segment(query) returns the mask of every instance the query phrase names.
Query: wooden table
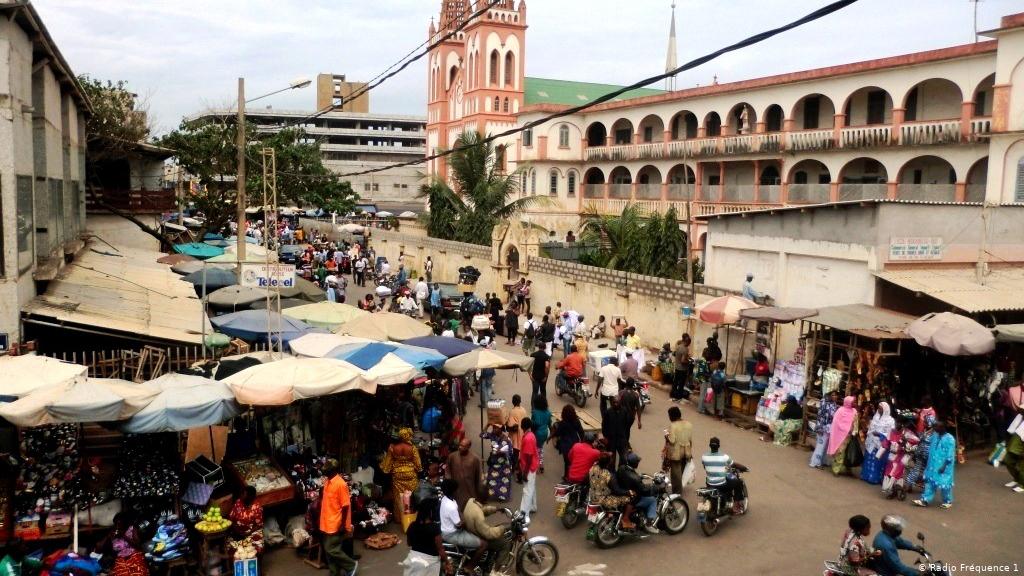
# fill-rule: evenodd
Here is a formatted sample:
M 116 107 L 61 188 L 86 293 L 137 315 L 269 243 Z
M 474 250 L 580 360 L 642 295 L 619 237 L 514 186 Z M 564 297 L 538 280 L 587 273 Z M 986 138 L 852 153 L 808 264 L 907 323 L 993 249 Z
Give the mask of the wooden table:
M 732 387 L 727 388 L 727 410 L 734 413 L 739 416 L 752 418 L 756 416 L 759 399 L 764 396 L 762 391 L 743 389 Z

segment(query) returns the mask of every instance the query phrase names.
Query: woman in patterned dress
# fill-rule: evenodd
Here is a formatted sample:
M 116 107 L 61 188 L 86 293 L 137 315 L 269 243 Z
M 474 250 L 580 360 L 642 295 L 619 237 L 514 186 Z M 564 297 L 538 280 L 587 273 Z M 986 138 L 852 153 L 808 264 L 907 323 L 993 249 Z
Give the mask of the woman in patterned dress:
M 511 494 L 512 463 L 511 459 L 512 451 L 512 444 L 507 432 L 504 427 L 495 424 L 490 426 L 489 431 L 481 434 L 481 437 L 491 441 L 491 452 L 487 462 L 487 471 L 485 481 L 488 499 L 504 502 L 510 501 Z
M 906 480 L 905 484 L 907 492 L 912 492 L 916 486 L 923 484 L 924 478 L 924 472 L 928 461 L 935 417 L 932 415 L 927 415 L 923 421 L 924 429 L 919 435 L 919 443 L 913 455 L 913 464 L 906 476 Z
M 591 468 L 589 472 L 590 490 L 589 502 L 610 509 L 616 509 L 627 504 L 631 499 L 627 496 L 614 496 L 609 485 L 613 478 L 612 473 L 608 468 L 612 460 L 612 454 L 608 452 L 602 452 L 598 460 Z
M 882 401 L 878 403 L 876 412 L 869 424 L 864 444 L 864 457 L 860 477 L 863 481 L 873 484 L 881 484 L 887 459 L 883 449 L 881 456 L 878 453 L 884 442 L 895 427 L 895 421 L 891 414 L 891 408 L 887 402 Z
M 382 472 L 392 475 L 393 507 L 392 511 L 396 516 L 404 512 L 402 495 L 406 492 L 414 492 L 417 488 L 419 483 L 418 474 L 422 469 L 419 451 L 412 443 L 413 432 L 408 428 L 402 428 L 399 432 L 399 441 L 390 445 L 380 465 Z
M 111 572 L 111 576 L 149 576 L 149 571 L 142 549 L 142 544 L 139 532 L 129 513 L 119 511 L 114 518 L 114 529 L 110 537 L 109 542 L 115 557 L 114 563 Z

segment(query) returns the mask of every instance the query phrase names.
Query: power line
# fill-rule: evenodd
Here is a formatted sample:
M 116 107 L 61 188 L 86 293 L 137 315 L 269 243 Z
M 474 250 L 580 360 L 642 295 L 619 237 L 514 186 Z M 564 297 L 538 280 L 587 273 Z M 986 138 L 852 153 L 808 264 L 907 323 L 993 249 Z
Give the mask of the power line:
M 462 14 L 462 22 L 447 33 L 428 45 L 423 51 L 411 58 L 409 56 L 427 43 L 426 41 L 397 62 L 390 66 L 365 86 L 349 95 L 348 100 L 353 100 L 367 93 L 401 72 L 411 64 L 421 59 L 442 43 L 454 36 L 465 28 L 474 20 L 485 13 L 497 4 L 501 0 L 490 0 L 485 6 L 468 17 L 465 17 L 470 8 L 469 2 Z M 338 108 L 334 104 L 325 107 L 310 115 L 283 125 L 279 130 L 283 130 L 315 119 Z M 395 70 L 387 72 L 397 66 Z
M 787 24 L 752 36 L 736 43 L 690 61 L 675 69 L 634 83 L 605 94 L 587 103 L 554 113 L 512 129 L 483 138 L 476 145 L 451 148 L 417 160 L 394 164 L 390 166 L 357 172 L 338 174 L 337 177 L 350 177 L 385 171 L 396 168 L 421 164 L 467 149 L 492 142 L 498 139 L 513 135 L 543 124 L 554 119 L 573 115 L 605 102 L 611 101 L 626 93 L 661 81 L 702 65 L 723 55 L 764 41 L 784 32 L 788 31 L 824 17 L 856 3 L 859 0 L 838 0 Z

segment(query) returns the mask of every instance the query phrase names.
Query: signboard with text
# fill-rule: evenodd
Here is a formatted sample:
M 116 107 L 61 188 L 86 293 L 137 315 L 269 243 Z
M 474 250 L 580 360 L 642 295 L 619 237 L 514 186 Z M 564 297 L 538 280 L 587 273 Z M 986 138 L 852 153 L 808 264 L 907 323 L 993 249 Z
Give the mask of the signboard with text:
M 247 263 L 242 265 L 241 285 L 260 288 L 289 288 L 295 286 L 295 277 L 296 269 L 294 265 L 274 263 L 268 264 L 259 264 Z
M 941 237 L 895 237 L 891 237 L 889 252 L 889 261 L 903 261 L 942 260 L 943 244 Z

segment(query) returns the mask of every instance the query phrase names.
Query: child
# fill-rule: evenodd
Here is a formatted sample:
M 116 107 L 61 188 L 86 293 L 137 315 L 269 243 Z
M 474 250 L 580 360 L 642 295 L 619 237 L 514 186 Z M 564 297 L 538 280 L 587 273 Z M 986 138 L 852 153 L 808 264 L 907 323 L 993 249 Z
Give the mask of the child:
M 726 376 L 725 372 L 726 366 L 726 362 L 719 362 L 716 369 L 712 374 L 710 380 L 710 391 L 713 396 L 712 400 L 709 404 L 708 409 L 720 419 L 724 418 L 725 395 L 726 385 Z

